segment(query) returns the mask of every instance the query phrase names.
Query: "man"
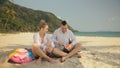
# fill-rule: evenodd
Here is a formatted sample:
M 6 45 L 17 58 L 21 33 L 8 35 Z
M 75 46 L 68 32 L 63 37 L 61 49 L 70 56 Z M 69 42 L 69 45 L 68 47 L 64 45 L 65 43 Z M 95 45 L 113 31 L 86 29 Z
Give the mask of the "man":
M 62 57 L 61 62 L 65 61 L 66 59 L 76 54 L 77 54 L 77 53 L 80 49 L 81 48 L 81 44 L 79 43 L 77 43 L 76 39 L 72 31 L 68 29 L 68 26 L 66 21 L 62 21 L 61 24 L 60 29 L 59 27 L 56 31 L 55 29 L 55 32 L 54 32 L 52 37 L 55 44 L 55 47 L 60 49 L 60 50 L 64 52 L 64 54 L 67 54 L 63 56 Z

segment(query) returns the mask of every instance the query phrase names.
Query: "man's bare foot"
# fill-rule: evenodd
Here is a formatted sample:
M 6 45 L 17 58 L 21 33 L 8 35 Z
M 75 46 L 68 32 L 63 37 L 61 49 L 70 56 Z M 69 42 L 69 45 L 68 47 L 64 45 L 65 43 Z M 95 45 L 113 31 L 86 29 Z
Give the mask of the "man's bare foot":
M 53 59 L 51 57 L 48 61 L 53 64 L 57 62 Z
M 72 55 L 78 58 L 81 58 L 81 55 L 78 53 L 74 54 L 76 55 Z M 71 55 L 70 59 L 72 57 Z
M 81 58 L 81 55 L 78 55 L 78 58 Z
M 61 63 L 65 61 L 66 59 L 66 57 L 62 57 L 60 60 Z
M 41 64 L 41 58 L 40 58 L 36 60 L 36 64 Z

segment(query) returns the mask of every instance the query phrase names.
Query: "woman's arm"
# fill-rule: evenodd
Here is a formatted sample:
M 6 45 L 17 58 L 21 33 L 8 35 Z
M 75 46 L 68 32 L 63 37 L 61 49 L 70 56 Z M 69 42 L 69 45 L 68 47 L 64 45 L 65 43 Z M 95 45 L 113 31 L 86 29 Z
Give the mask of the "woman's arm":
M 33 35 L 33 37 L 34 43 L 40 46 L 41 44 L 39 39 L 39 35 L 37 33 Z

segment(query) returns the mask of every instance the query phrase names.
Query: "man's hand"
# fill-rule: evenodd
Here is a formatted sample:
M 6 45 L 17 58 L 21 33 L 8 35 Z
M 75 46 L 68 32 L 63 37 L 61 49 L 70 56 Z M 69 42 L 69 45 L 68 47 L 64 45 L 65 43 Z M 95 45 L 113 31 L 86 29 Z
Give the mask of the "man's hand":
M 64 44 L 60 42 L 58 42 L 59 47 L 60 46 L 63 46 Z
M 69 51 L 74 47 L 70 44 L 66 45 L 65 48 Z

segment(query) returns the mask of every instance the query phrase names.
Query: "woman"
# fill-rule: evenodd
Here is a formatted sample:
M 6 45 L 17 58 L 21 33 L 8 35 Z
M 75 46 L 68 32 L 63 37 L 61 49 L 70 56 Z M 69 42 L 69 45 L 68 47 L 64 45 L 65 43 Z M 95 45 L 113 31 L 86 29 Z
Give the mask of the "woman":
M 41 64 L 41 59 L 43 58 L 47 60 L 51 63 L 56 63 L 56 61 L 45 54 L 51 53 L 53 51 L 54 45 L 51 41 L 49 35 L 45 33 L 48 31 L 48 27 L 47 23 L 43 20 L 40 21 L 40 27 L 39 25 L 40 31 L 38 33 L 34 34 L 33 38 L 34 40 L 34 44 L 32 46 L 32 50 L 33 54 L 37 57 L 39 57 L 37 61 L 36 62 L 37 64 Z

